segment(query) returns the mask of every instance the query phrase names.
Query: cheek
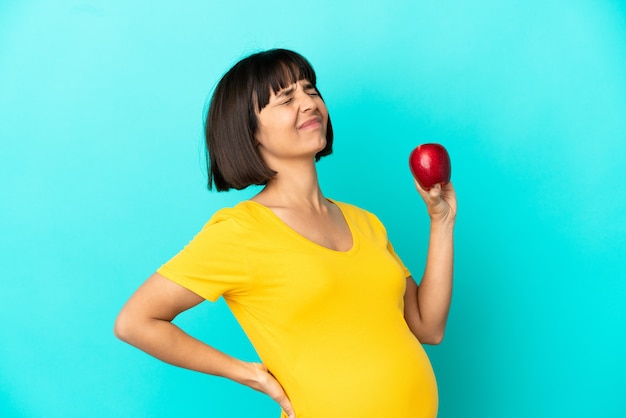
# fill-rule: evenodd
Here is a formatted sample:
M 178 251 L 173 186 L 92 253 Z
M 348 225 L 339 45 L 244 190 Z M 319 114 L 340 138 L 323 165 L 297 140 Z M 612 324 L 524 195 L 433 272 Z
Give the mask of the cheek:
M 256 136 L 263 138 L 266 138 L 284 129 L 284 128 L 288 123 L 288 118 L 283 114 L 277 112 L 270 115 L 264 115 L 257 120 Z
M 266 146 L 270 146 L 270 144 L 275 144 L 287 136 L 292 134 L 295 130 L 295 122 L 289 118 L 278 115 L 270 120 L 260 121 L 259 122 L 255 136 L 256 141 Z
M 320 104 L 318 106 L 318 110 L 322 117 L 326 122 L 327 124 L 329 117 L 329 113 L 327 108 L 324 102 L 320 100 Z
M 282 130 L 292 128 L 296 123 L 297 118 L 297 114 L 294 112 L 280 111 L 282 112 L 275 112 L 271 118 L 267 118 L 266 123 L 266 127 L 270 130 Z

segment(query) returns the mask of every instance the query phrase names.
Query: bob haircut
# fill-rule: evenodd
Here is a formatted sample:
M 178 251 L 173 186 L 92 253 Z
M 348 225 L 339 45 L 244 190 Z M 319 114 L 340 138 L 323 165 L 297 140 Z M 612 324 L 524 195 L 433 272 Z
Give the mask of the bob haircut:
M 205 124 L 206 155 L 208 171 L 208 189 L 215 187 L 217 191 L 227 191 L 232 188 L 240 190 L 252 185 L 264 185 L 277 173 L 267 166 L 257 149 L 255 137 L 258 124 L 257 115 L 269 102 L 270 90 L 275 93 L 303 79 L 308 81 L 316 88 L 316 75 L 310 63 L 298 53 L 283 49 L 272 49 L 250 55 L 237 63 L 224 75 L 217 85 L 210 102 Z M 315 161 L 332 153 L 333 134 L 332 125 L 329 117 L 326 129 L 326 147 L 315 155 Z

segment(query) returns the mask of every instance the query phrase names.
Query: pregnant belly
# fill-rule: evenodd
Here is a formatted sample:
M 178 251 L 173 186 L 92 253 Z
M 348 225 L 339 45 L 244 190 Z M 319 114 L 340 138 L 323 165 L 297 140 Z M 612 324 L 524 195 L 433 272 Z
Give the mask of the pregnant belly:
M 358 344 L 352 344 L 349 350 L 338 349 L 336 344 L 330 344 L 307 351 L 294 368 L 293 384 L 285 387 L 294 405 L 298 418 L 379 418 L 383 417 L 406 418 L 435 418 L 437 413 L 437 386 L 431 364 L 422 346 L 410 335 L 399 339 L 382 341 L 362 341 Z

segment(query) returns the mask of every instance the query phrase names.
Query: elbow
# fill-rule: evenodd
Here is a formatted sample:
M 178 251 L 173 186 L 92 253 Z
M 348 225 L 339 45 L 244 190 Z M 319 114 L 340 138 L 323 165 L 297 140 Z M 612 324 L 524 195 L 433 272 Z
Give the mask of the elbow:
M 126 325 L 120 315 L 119 314 L 115 321 L 113 328 L 113 332 L 115 337 L 123 341 L 124 341 L 126 332 Z
M 443 332 L 442 334 L 438 334 L 430 336 L 423 341 L 422 342 L 423 344 L 432 345 L 438 345 L 442 343 L 444 337 Z
M 419 340 L 422 344 L 431 345 L 438 345 L 442 343 L 444 338 L 444 330 L 439 330 L 435 332 L 429 332 L 431 333 L 421 335 L 419 339 Z
M 409 325 L 410 330 L 417 339 L 421 344 L 432 345 L 437 345 L 441 344 L 444 338 L 445 326 L 426 326 L 423 324 L 417 324 L 413 323 L 413 326 Z
M 132 319 L 123 311 L 118 314 L 114 324 L 113 331 L 116 338 L 128 343 L 131 338 L 133 331 Z

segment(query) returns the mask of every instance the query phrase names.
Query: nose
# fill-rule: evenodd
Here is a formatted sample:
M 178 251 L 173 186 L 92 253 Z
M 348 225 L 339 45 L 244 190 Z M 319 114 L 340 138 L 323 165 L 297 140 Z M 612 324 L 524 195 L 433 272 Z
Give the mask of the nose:
M 313 97 L 311 95 L 304 91 L 299 91 L 300 99 L 299 97 L 300 103 L 300 111 L 303 112 L 311 111 L 316 109 L 317 108 L 317 104 Z

